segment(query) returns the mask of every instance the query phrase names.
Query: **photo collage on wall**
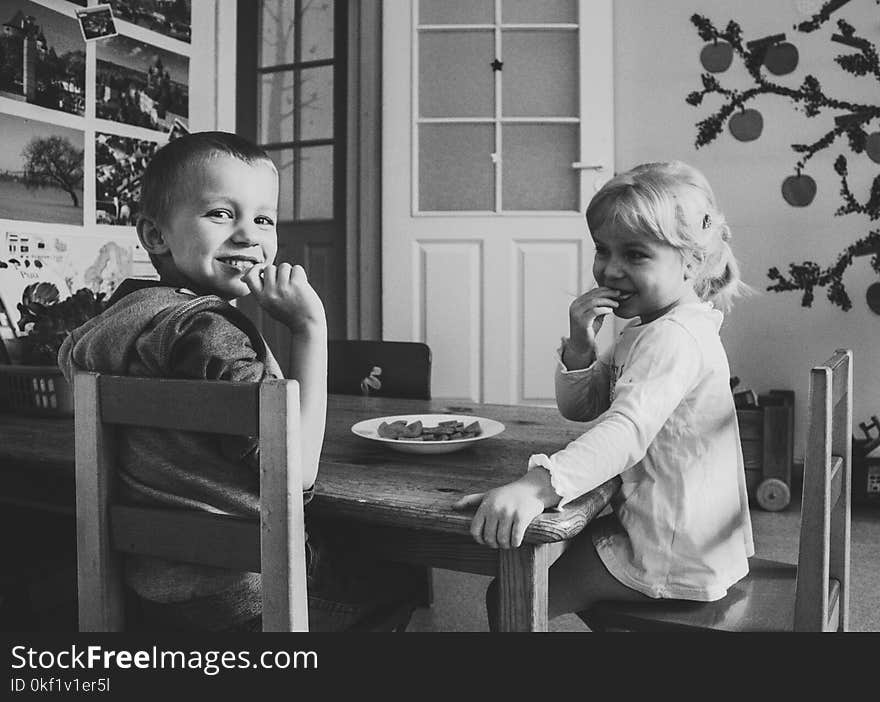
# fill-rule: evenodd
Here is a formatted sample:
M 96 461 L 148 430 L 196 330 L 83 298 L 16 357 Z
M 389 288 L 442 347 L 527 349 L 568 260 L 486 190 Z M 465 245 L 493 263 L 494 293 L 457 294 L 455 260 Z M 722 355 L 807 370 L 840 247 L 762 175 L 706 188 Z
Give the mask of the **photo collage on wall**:
M 189 102 L 192 0 L 4 0 L 0 5 L 0 130 L 4 140 L 0 155 L 0 294 L 14 311 L 16 290 L 34 279 L 64 281 L 63 294 L 76 292 L 70 286 L 83 286 L 109 293 L 127 275 L 156 276 L 137 240 L 134 228 L 138 211 L 141 177 L 153 153 L 167 141 L 189 131 Z M 94 80 L 87 84 L 86 64 L 94 60 Z

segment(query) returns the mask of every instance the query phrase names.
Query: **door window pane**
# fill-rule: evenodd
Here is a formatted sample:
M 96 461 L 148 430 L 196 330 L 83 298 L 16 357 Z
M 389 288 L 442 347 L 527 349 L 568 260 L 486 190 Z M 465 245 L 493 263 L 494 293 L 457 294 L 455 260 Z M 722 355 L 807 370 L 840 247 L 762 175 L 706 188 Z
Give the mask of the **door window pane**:
M 421 117 L 491 117 L 494 113 L 494 75 L 491 64 L 495 56 L 494 33 L 490 31 L 453 31 L 431 32 L 419 32 L 419 109 Z
M 326 219 L 333 219 L 333 146 L 317 146 L 315 147 L 304 147 L 297 150 L 296 175 L 296 193 L 295 218 L 299 220 Z
M 333 138 L 333 85 L 334 71 L 332 66 L 324 66 L 311 69 L 304 69 L 299 72 L 301 82 L 300 89 L 301 111 L 300 118 L 301 132 L 298 137 L 303 140 Z
M 580 196 L 579 173 L 570 165 L 579 158 L 580 98 L 578 3 L 574 0 L 497 0 L 500 17 L 486 4 L 420 0 L 419 28 L 415 32 L 418 55 L 418 104 L 416 128 L 419 157 L 417 201 L 419 211 L 578 211 Z M 496 29 L 469 28 L 425 29 L 430 24 L 452 25 L 467 22 L 492 24 Z M 504 130 L 500 146 L 494 143 L 495 130 Z M 495 57 L 503 61 L 500 73 L 492 68 Z M 495 179 L 503 176 L 503 184 L 496 195 Z M 497 150 L 500 166 L 496 167 L 491 155 Z M 508 24 L 538 26 L 509 28 Z
M 291 142 L 295 137 L 294 84 L 294 73 L 290 71 L 284 71 L 265 74 L 261 76 L 259 103 L 259 142 L 265 144 L 270 143 Z
M 503 210 L 579 210 L 578 172 L 571 167 L 579 155 L 578 124 L 518 124 L 503 126 L 502 204 Z
M 270 66 L 293 63 L 295 59 L 295 37 L 294 28 L 295 10 L 294 3 L 289 0 L 263 0 L 260 21 L 260 66 Z
M 296 140 L 326 139 L 333 138 L 333 80 L 334 72 L 332 66 L 295 71 L 285 71 L 263 74 L 261 78 L 259 107 L 260 143 L 290 142 Z M 300 115 L 296 114 L 295 96 L 300 93 Z M 299 134 L 296 128 L 297 115 L 299 119 Z
M 422 124 L 419 129 L 419 210 L 424 211 L 445 211 L 494 210 L 495 170 L 491 155 L 494 151 L 494 126 L 469 124 Z
M 309 61 L 334 58 L 334 0 L 321 0 L 319 2 L 300 0 L 296 3 L 301 6 L 302 45 L 297 57 L 297 61 Z
M 516 116 L 533 117 L 537 116 L 574 117 L 578 115 L 578 37 L 576 32 L 547 30 L 535 31 L 512 30 L 503 32 L 503 115 L 507 117 Z
M 494 0 L 419 0 L 419 14 L 418 18 L 420 24 L 479 24 L 492 23 L 494 19 Z
M 260 67 L 280 65 L 303 61 L 309 61 L 333 58 L 334 8 L 333 0 L 321 0 L 321 2 L 310 2 L 306 0 L 263 0 L 260 21 Z M 296 22 L 301 24 L 302 46 L 296 47 Z
M 507 23 L 576 23 L 578 14 L 576 0 L 502 0 L 502 22 Z
M 291 148 L 281 150 L 266 150 L 279 172 L 279 197 L 277 221 L 281 222 L 294 220 L 294 152 Z

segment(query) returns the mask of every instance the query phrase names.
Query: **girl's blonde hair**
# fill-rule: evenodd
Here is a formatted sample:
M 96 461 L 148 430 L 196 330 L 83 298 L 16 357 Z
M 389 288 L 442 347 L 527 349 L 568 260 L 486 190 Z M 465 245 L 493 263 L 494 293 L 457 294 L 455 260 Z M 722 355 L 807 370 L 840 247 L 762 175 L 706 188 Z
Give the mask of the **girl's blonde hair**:
M 679 249 L 694 274 L 694 288 L 700 299 L 709 301 L 725 311 L 731 307 L 733 298 L 751 290 L 740 278 L 739 267 L 729 244 L 731 236 L 730 228 L 718 207 L 711 186 L 700 171 L 680 161 L 642 164 L 609 180 L 593 197 L 586 211 L 587 224 L 593 233 L 609 222 L 632 231 L 651 235 Z

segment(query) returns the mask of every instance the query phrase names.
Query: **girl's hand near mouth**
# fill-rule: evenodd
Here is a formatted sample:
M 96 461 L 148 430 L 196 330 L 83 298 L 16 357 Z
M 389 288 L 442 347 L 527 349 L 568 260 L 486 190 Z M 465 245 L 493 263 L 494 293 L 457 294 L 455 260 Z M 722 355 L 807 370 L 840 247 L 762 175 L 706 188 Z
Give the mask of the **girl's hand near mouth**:
M 569 370 L 584 368 L 593 363 L 596 357 L 596 336 L 602 325 L 605 315 L 612 313 L 619 303 L 620 291 L 611 288 L 599 286 L 576 298 L 571 304 L 569 310 L 570 333 L 568 342 L 565 346 L 563 354 L 563 362 Z

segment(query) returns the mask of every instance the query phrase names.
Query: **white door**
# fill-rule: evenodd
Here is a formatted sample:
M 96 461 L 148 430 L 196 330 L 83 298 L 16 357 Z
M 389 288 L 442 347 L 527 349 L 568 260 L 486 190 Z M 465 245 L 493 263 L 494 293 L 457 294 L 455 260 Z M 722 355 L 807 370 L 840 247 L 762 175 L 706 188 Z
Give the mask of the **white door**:
M 592 248 L 582 213 L 593 191 L 613 170 L 612 0 L 386 0 L 383 7 L 383 114 L 382 289 L 383 339 L 425 341 L 433 351 L 432 393 L 436 397 L 463 398 L 486 402 L 543 404 L 553 401 L 552 353 L 567 330 L 567 308 L 573 297 L 591 285 Z

